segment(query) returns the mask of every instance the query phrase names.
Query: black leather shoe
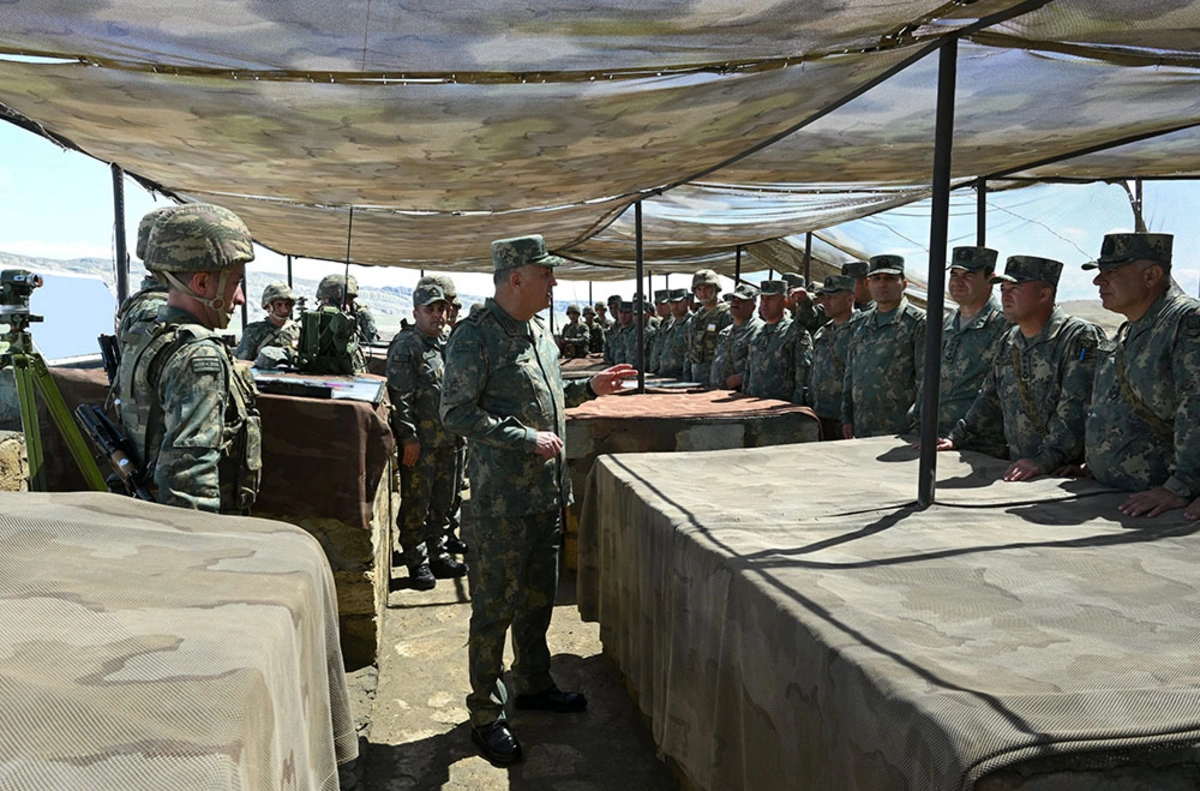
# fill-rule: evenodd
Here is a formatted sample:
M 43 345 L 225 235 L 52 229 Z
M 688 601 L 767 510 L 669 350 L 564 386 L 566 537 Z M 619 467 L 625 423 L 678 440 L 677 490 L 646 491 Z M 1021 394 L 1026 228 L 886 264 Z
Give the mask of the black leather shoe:
M 445 544 L 445 550 L 450 553 L 460 555 L 465 555 L 469 550 L 469 545 L 465 542 L 456 536 L 451 535 L 447 537 Z
M 467 573 L 467 565 L 447 556 L 435 559 L 428 564 L 428 568 L 431 569 L 433 577 L 440 579 L 448 579 L 464 577 Z
M 539 693 L 515 696 L 515 705 L 517 709 L 526 710 L 543 710 L 562 713 L 567 713 L 583 711 L 587 705 L 587 700 L 583 694 L 573 691 L 565 692 L 554 686 Z
M 429 563 L 421 563 L 421 564 L 409 567 L 409 579 L 411 587 L 417 590 L 432 590 L 436 585 L 437 579 Z
M 514 764 L 522 760 L 523 755 L 519 743 L 505 720 L 500 720 L 485 726 L 472 727 L 471 739 L 479 748 L 483 756 L 494 765 L 503 766 Z

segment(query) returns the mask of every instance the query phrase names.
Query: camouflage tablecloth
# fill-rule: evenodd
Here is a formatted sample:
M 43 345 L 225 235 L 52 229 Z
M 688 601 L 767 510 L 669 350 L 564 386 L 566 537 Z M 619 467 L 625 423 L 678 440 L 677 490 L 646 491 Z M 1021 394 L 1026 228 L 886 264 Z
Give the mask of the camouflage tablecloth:
M 0 789 L 7 791 L 137 791 L 141 789 L 337 791 L 337 763 L 352 759 L 358 751 L 337 633 L 337 615 L 331 574 L 318 543 L 300 529 L 267 520 L 202 514 L 106 494 L 0 493 L 0 698 Z
M 1200 527 L 1176 513 L 1153 520 L 1125 518 L 1115 508 L 1124 496 L 1091 482 L 1044 479 L 1020 484 L 997 481 L 1006 463 L 971 453 L 939 455 L 938 505 L 916 511 L 917 453 L 897 438 L 690 453 L 601 456 L 586 486 L 580 525 L 578 603 L 585 620 L 599 620 L 605 649 L 621 665 L 659 744 L 701 789 L 970 789 L 995 770 L 1046 756 L 1099 751 L 1112 755 L 1200 742 Z

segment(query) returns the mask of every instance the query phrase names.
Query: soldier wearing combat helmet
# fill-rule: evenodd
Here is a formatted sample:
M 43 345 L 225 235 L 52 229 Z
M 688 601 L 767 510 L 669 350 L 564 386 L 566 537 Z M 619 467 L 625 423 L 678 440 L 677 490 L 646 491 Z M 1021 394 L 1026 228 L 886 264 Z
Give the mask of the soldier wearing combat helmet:
M 561 345 L 563 356 L 567 358 L 573 358 L 586 357 L 590 341 L 590 331 L 588 326 L 580 321 L 581 312 L 578 304 L 570 303 L 566 310 L 569 321 L 563 328 L 561 335 L 562 341 Z
M 121 306 L 117 315 L 118 326 L 117 337 L 121 344 L 123 353 L 128 350 L 125 345 L 135 343 L 137 339 L 127 335 L 135 326 L 155 318 L 160 307 L 166 303 L 167 286 L 148 272 L 140 285 L 139 291 L 129 297 Z M 135 248 L 135 253 L 138 259 L 145 262 L 149 242 L 155 223 L 172 213 L 177 207 L 170 206 L 157 208 L 145 214 L 139 223 Z
M 252 237 L 243 222 L 231 211 L 211 204 L 182 205 L 158 224 L 147 251 L 146 267 L 168 282 L 168 301 L 131 351 L 122 358 L 118 374 L 122 396 L 120 416 L 135 449 L 136 463 L 144 472 L 146 486 L 160 503 L 219 513 L 247 513 L 257 493 L 261 468 L 261 427 L 255 403 L 257 390 L 246 366 L 237 364 L 215 331 L 227 328 L 234 309 L 245 301 L 241 288 L 246 263 L 254 259 Z
M 248 324 L 243 331 L 242 338 L 234 353 L 239 359 L 255 361 L 264 348 L 281 348 L 289 358 L 297 349 L 300 331 L 300 324 L 292 320 L 292 311 L 296 301 L 292 290 L 284 283 L 276 282 L 268 285 L 264 290 L 262 298 L 262 307 L 267 313 L 266 319 Z
M 688 328 L 687 345 L 688 352 L 683 375 L 683 379 L 708 380 L 721 330 L 732 324 L 729 305 L 719 299 L 720 283 L 717 275 L 711 268 L 696 271 L 692 281 L 692 293 L 700 306 L 693 316 Z
M 357 302 L 358 290 L 358 281 L 353 275 L 332 274 L 324 277 L 317 286 L 316 297 L 321 305 L 330 305 L 341 308 L 355 317 L 358 326 L 360 342 L 369 342 L 379 339 L 376 322 L 368 306 Z

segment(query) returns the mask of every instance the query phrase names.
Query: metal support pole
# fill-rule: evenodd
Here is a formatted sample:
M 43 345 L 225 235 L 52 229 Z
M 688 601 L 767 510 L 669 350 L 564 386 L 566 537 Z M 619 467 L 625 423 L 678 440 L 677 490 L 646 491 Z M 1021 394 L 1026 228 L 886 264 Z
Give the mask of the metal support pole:
M 116 273 L 117 303 L 119 308 L 128 298 L 130 293 L 129 284 L 129 258 L 126 241 L 125 230 L 125 213 L 123 179 L 125 174 L 119 165 L 113 162 L 110 166 L 112 175 L 114 204 L 114 234 L 116 250 Z
M 286 255 L 287 271 L 287 284 L 289 288 L 293 288 L 293 259 L 292 255 Z
M 956 73 L 957 37 L 950 36 L 945 39 L 939 51 L 938 87 L 936 116 L 928 279 L 927 316 L 921 408 L 921 442 L 917 505 L 923 509 L 933 504 L 935 495 L 937 427 L 945 281 L 945 267 L 949 217 L 951 164 L 953 141 Z
M 643 306 L 643 296 L 634 295 L 634 319 L 636 323 L 635 329 L 636 333 L 638 381 L 637 392 L 643 395 L 645 391 L 645 360 Z M 642 289 L 644 263 L 643 254 L 643 229 L 642 204 L 639 199 L 635 204 L 636 254 L 636 281 L 638 290 Z
M 1140 177 L 1135 180 L 1135 200 L 1134 204 L 1135 218 L 1135 230 L 1140 233 L 1145 233 L 1147 230 L 1144 220 L 1143 209 L 1143 181 Z
M 244 275 L 242 282 L 242 290 L 244 298 L 241 307 L 242 328 L 243 332 L 248 323 L 248 280 Z
M 977 199 L 976 214 L 976 245 L 980 247 L 986 246 L 986 235 L 987 227 L 986 214 L 987 180 L 984 176 L 976 180 L 976 195 Z
M 734 278 L 735 284 L 735 288 L 741 281 L 742 248 L 740 244 L 736 246 L 735 269 L 735 274 Z
M 812 244 L 813 232 L 807 232 L 805 244 L 804 275 L 805 284 L 806 288 L 811 288 L 811 264 Z

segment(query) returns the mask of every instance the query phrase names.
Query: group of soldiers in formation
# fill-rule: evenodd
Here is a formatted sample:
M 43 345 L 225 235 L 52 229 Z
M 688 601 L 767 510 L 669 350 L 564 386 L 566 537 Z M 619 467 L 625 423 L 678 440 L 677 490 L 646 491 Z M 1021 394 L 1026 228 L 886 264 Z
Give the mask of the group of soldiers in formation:
M 1200 302 L 1183 294 L 1171 277 L 1173 237 L 1167 233 L 1107 234 L 1099 258 L 1082 266 L 1093 271 L 1103 306 L 1127 319 L 1111 340 L 1098 325 L 1068 315 L 1055 303 L 1062 262 L 1035 256 L 1011 256 L 997 273 L 998 252 L 985 247 L 956 247 L 949 266 L 948 290 L 958 306 L 944 321 L 937 426 L 938 450 L 969 449 L 1011 461 L 1003 479 L 1016 482 L 1042 475 L 1090 475 L 1103 484 L 1132 493 L 1120 508 L 1129 515 L 1151 515 L 1183 507 L 1189 519 L 1200 518 Z M 895 255 L 878 255 L 865 262 L 852 262 L 818 286 L 793 275 L 752 285 L 742 282 L 722 301 L 716 273 L 703 269 L 693 277 L 692 290 L 657 291 L 641 319 L 647 373 L 809 406 L 820 420 L 823 440 L 919 433 L 924 367 L 926 314 L 908 301 L 904 259 Z M 581 312 L 571 304 L 561 343 L 567 358 L 601 350 L 607 363 L 638 363 L 636 303 L 614 296 Z M 605 307 L 618 318 L 607 322 Z
M 563 383 L 559 344 L 537 314 L 550 307 L 558 257 L 547 253 L 540 235 L 492 242 L 495 296 L 460 321 L 454 283 L 441 275 L 422 278 L 413 293 L 413 323 L 392 339 L 387 358 L 387 382 L 401 462 L 400 548 L 413 587 L 432 588 L 438 578 L 463 576 L 467 567 L 452 556 L 468 551 L 454 533 L 465 469 L 476 519 L 469 650 L 471 735 L 482 754 L 498 765 L 521 761 L 521 748 L 506 721 L 503 646 L 510 626 L 517 660 L 511 671 L 517 707 L 572 713 L 587 707 L 584 696 L 555 686 L 546 639 L 557 582 L 560 513 L 572 500 L 563 442 L 567 409 L 593 397 L 615 393 L 635 372 L 636 321 L 643 321 L 646 366 L 652 373 L 811 406 L 827 438 L 906 434 L 919 427 L 926 315 L 908 302 L 903 258 L 887 254 L 849 265 L 817 287 L 786 279 L 739 285 L 725 302 L 713 271 L 697 272 L 691 289 L 656 293 L 657 326 L 620 298 L 572 315 L 561 345 L 583 344 L 603 354 L 610 367 L 587 379 Z M 1055 303 L 1062 263 L 1034 256 L 1011 256 L 997 274 L 997 252 L 980 246 L 954 249 L 947 288 L 959 307 L 944 320 L 937 448 L 977 450 L 1009 459 L 1005 480 L 1088 473 L 1102 484 L 1131 493 L 1119 508 L 1126 514 L 1155 516 L 1175 508 L 1200 519 L 1200 302 L 1184 295 L 1171 278 L 1172 236 L 1164 234 L 1108 234 L 1093 268 L 1103 306 L 1127 319 L 1111 340 L 1094 324 L 1066 315 Z M 122 354 L 114 386 L 115 402 L 148 490 L 158 502 L 217 513 L 247 513 L 258 492 L 263 432 L 248 364 L 274 342 L 290 347 L 292 295 L 281 283 L 268 287 L 262 302 L 268 318 L 246 329 L 237 357 L 220 335 L 243 300 L 241 282 L 254 253 L 251 235 L 239 217 L 218 205 L 192 204 L 148 214 L 139 230 L 137 253 L 157 282 L 121 307 L 119 337 Z M 345 306 L 357 284 L 337 279 L 322 283 L 317 295 Z M 616 324 L 605 324 L 605 307 L 617 314 Z

